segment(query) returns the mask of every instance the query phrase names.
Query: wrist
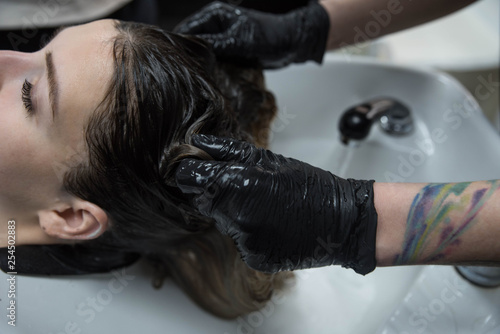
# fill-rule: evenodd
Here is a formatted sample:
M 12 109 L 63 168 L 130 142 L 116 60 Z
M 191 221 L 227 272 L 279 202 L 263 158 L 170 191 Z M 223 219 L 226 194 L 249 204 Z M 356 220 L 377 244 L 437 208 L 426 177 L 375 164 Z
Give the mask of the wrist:
M 332 264 L 339 264 L 346 268 L 351 268 L 358 274 L 365 275 L 374 270 L 376 266 L 375 252 L 376 248 L 377 214 L 374 204 L 373 180 L 363 180 L 345 179 L 337 177 L 333 175 L 332 203 L 330 217 L 332 217 L 328 225 L 330 229 L 326 235 L 330 236 L 338 246 L 337 251 L 331 254 Z
M 374 203 L 374 197 L 373 180 L 360 180 L 348 179 L 353 191 L 354 197 L 354 204 L 357 213 L 355 219 L 352 223 L 350 241 L 350 246 L 352 255 L 350 259 L 351 263 L 349 267 L 353 268 L 358 274 L 366 275 L 375 269 L 376 265 L 375 250 L 376 252 L 376 240 L 377 222 L 378 218 Z
M 376 258 L 377 266 L 394 266 L 396 255 L 401 254 L 407 225 L 406 223 L 409 210 L 415 196 L 421 187 L 419 184 L 399 183 L 382 183 L 376 182 L 374 185 L 374 203 L 378 216 L 378 220 L 376 238 Z

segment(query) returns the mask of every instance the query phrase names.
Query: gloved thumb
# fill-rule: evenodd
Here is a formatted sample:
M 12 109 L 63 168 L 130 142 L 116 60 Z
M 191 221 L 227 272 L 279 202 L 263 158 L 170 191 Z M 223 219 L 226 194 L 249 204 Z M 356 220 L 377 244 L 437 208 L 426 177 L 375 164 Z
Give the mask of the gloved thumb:
M 259 155 L 259 149 L 249 143 L 230 138 L 217 137 L 210 135 L 197 134 L 192 136 L 192 144 L 197 147 L 203 150 L 216 160 L 225 161 L 233 161 L 243 163 L 249 163 L 254 164 L 257 162 Z

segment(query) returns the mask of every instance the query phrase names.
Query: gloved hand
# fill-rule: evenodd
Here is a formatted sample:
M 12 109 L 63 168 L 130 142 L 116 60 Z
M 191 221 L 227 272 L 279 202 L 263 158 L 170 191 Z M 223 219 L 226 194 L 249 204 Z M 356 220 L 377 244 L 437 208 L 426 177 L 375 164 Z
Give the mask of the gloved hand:
M 212 44 L 215 52 L 219 57 L 244 62 L 258 62 L 265 68 L 280 68 L 292 63 L 301 63 L 311 59 L 321 64 L 325 50 L 330 24 L 328 15 L 323 7 L 315 1 L 311 1 L 308 6 L 281 15 L 271 14 L 243 8 L 219 2 L 213 2 L 179 24 L 174 31 L 178 33 L 197 35 Z
M 309 268 L 339 264 L 364 275 L 375 269 L 375 241 L 377 218 L 373 200 L 373 181 L 346 180 L 303 162 L 276 154 L 270 151 L 257 148 L 250 144 L 232 139 L 201 135 L 195 135 L 192 139 L 193 144 L 210 154 L 216 161 L 207 161 L 188 159 L 182 160 L 176 171 L 177 186 L 186 194 L 192 194 L 194 204 L 202 214 L 215 219 L 217 228 L 223 233 L 232 237 L 244 261 L 253 269 L 266 272 Z

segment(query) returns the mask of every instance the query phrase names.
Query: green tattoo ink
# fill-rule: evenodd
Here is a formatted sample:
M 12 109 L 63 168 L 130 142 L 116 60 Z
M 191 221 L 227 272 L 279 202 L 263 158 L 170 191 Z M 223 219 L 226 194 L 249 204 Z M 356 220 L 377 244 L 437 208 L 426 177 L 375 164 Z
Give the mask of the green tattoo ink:
M 430 184 L 426 186 L 415 196 L 408 215 L 407 224 L 403 246 L 403 250 L 401 254 L 396 255 L 394 265 L 431 262 L 438 260 L 446 255 L 448 247 L 459 244 L 461 235 L 473 225 L 474 219 L 483 207 L 486 202 L 500 186 L 500 181 L 487 181 L 491 186 L 477 190 L 471 195 L 462 195 L 472 182 L 449 184 Z M 422 258 L 424 251 L 429 244 L 431 235 L 435 236 L 439 233 L 439 244 L 437 248 L 424 258 Z M 465 212 L 462 216 L 452 224 L 448 215 L 455 211 Z M 458 200 L 454 196 L 458 197 Z

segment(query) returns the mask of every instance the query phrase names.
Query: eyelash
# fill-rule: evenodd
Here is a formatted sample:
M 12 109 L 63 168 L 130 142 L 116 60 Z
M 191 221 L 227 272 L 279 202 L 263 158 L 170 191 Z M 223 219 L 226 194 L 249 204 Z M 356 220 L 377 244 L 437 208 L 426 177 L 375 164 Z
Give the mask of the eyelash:
M 34 112 L 32 103 L 31 92 L 33 85 L 25 79 L 24 83 L 23 84 L 21 92 L 22 92 L 22 100 L 25 108 L 29 116 L 33 115 Z

